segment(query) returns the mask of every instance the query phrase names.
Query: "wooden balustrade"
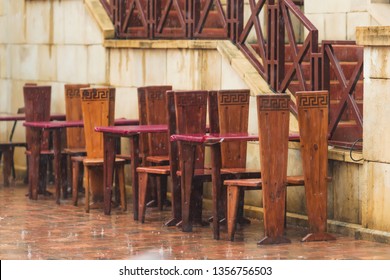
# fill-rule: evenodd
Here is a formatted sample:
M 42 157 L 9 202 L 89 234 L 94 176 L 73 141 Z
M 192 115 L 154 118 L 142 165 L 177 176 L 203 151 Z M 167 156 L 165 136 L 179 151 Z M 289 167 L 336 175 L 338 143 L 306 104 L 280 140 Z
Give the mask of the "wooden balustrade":
M 330 142 L 340 146 L 349 146 L 358 139 L 362 138 L 363 117 L 362 106 L 362 83 L 363 55 L 362 51 L 351 51 L 356 55 L 355 60 L 356 64 L 355 71 L 347 71 L 333 50 L 347 47 L 359 49 L 354 42 L 325 41 L 319 44 L 318 39 L 318 31 L 299 8 L 304 4 L 304 0 L 249 0 L 249 15 L 244 14 L 244 0 L 101 0 L 102 4 L 107 11 L 115 26 L 116 36 L 122 39 L 216 39 L 229 40 L 235 43 L 260 74 L 269 84 L 273 91 L 283 93 L 288 91 L 294 95 L 297 91 L 318 90 L 328 90 L 330 95 L 330 105 L 329 116 L 330 124 L 328 133 Z M 306 38 L 300 38 L 296 31 L 296 21 L 301 31 L 305 30 Z M 290 111 L 297 117 L 297 107 L 292 101 Z M 331 81 L 329 77 L 337 77 Z

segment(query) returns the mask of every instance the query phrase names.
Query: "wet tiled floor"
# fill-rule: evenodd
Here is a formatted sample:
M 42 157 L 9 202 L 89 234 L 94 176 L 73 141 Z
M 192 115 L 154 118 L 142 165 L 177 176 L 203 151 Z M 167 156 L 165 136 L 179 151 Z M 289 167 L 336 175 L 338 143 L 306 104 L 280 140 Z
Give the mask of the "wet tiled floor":
M 329 242 L 301 243 L 300 239 L 305 235 L 306 230 L 302 228 L 288 227 L 286 235 L 292 240 L 291 244 L 264 246 L 257 246 L 256 242 L 261 239 L 263 232 L 261 221 L 252 220 L 252 224 L 241 229 L 237 233 L 235 242 L 226 241 L 226 231 L 222 229 L 222 240 L 213 240 L 210 227 L 196 227 L 192 233 L 184 233 L 175 227 L 164 227 L 163 223 L 169 216 L 169 211 L 160 212 L 152 208 L 148 208 L 146 221 L 144 225 L 132 220 L 132 211 L 123 212 L 115 208 L 110 216 L 104 215 L 101 210 L 93 210 L 89 213 L 85 213 L 82 198 L 79 207 L 72 206 L 70 200 L 62 200 L 60 205 L 56 205 L 53 197 L 41 197 L 36 201 L 29 200 L 25 195 L 27 191 L 27 186 L 22 184 L 14 184 L 9 187 L 5 187 L 0 183 L 0 259 L 44 259 L 80 259 L 84 260 L 109 259 L 184 259 L 290 259 L 390 259 L 390 245 L 366 241 L 357 240 L 336 234 L 337 240 Z

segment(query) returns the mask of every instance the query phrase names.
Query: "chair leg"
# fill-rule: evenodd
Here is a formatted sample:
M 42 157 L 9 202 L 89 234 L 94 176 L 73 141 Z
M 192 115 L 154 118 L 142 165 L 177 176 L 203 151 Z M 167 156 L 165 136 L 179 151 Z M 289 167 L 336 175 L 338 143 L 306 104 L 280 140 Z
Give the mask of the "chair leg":
M 74 190 L 73 186 L 74 182 L 73 177 L 73 163 L 71 159 L 71 155 L 67 154 L 69 155 L 66 155 L 66 164 L 67 170 L 66 174 L 67 178 L 67 192 L 72 192 L 72 199 L 73 197 L 73 190 Z
M 90 173 L 89 167 L 86 167 L 84 171 L 85 171 L 85 176 L 86 180 L 85 181 L 85 209 L 87 213 L 89 213 L 90 207 Z
M 24 180 L 24 184 L 28 184 L 29 182 L 29 158 L 27 154 L 26 156 L 26 174 Z
M 42 156 L 40 157 L 39 170 L 39 175 L 37 174 L 39 176 L 39 180 L 38 193 L 40 193 L 46 195 L 47 177 L 47 168 L 48 160 L 49 156 Z
M 78 184 L 80 168 L 80 163 L 75 161 L 73 161 L 72 164 L 72 197 L 73 205 L 76 206 L 77 206 L 78 202 Z
M 195 225 L 196 224 L 203 226 L 208 225 L 208 222 L 203 222 L 202 220 L 203 196 L 203 182 L 195 179 L 194 183 L 194 187 L 192 192 L 191 203 L 191 209 L 192 215 L 193 213 L 192 219 Z
M 165 176 L 161 176 L 157 177 L 154 178 L 156 178 L 155 183 L 156 181 L 157 196 L 158 208 L 161 212 L 166 202 L 167 183 L 167 177 Z
M 61 173 L 62 183 L 61 181 L 62 195 L 63 199 L 67 199 L 68 197 L 69 192 L 68 189 L 68 185 L 70 185 L 71 184 L 69 180 L 68 174 L 70 169 L 67 164 L 68 156 L 66 155 L 62 155 L 61 158 L 61 162 L 62 166 Z
M 122 211 L 126 211 L 127 209 L 126 191 L 125 184 L 124 168 L 124 164 L 120 164 L 117 168 L 118 186 L 119 186 L 120 196 L 120 200 Z
M 12 148 L 7 149 L 3 150 L 3 174 L 4 186 L 9 186 L 10 184 L 9 179 L 11 175 L 12 165 Z
M 145 219 L 146 205 L 146 201 L 148 190 L 149 185 L 148 182 L 150 181 L 149 174 L 144 172 L 140 172 L 138 175 L 139 186 L 139 189 L 138 214 L 139 215 L 138 220 L 142 223 L 144 223 Z
M 247 218 L 244 215 L 244 208 L 245 200 L 244 202 L 245 194 L 245 190 L 241 188 L 240 190 L 239 199 L 239 204 L 238 209 L 237 220 L 238 224 L 243 225 L 247 225 L 251 223 L 251 221 Z
M 11 150 L 11 167 L 12 177 L 15 181 L 16 178 L 16 175 L 14 163 L 14 147 L 12 147 Z
M 240 192 L 239 187 L 235 186 L 228 186 L 227 195 L 227 224 L 228 236 L 228 240 L 233 241 L 234 241 L 234 237 L 236 228 L 237 216 L 238 209 L 239 195 Z
M 115 204 L 116 206 L 121 204 L 121 194 L 119 178 L 119 167 L 117 166 L 115 166 L 114 175 L 115 184 L 113 190 L 112 190 L 113 192 Z

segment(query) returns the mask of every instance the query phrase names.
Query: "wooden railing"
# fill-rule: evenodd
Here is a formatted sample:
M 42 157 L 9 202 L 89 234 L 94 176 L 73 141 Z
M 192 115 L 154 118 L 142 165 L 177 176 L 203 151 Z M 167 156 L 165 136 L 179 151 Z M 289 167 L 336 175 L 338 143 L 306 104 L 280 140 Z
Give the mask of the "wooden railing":
M 362 138 L 362 103 L 363 97 L 362 86 L 363 52 L 351 41 L 325 41 L 320 45 L 318 41 L 318 31 L 299 8 L 304 4 L 304 0 L 247 0 L 250 8 L 249 15 L 244 13 L 244 0 L 101 0 L 115 26 L 117 38 L 124 39 L 216 39 L 231 40 L 238 47 L 275 92 L 284 92 L 289 91 L 294 95 L 299 91 L 327 89 L 330 95 L 329 126 L 329 141 L 340 146 L 349 146 L 357 140 Z M 354 47 L 355 60 L 345 64 L 335 51 L 341 49 Z M 290 108 L 293 114 L 298 114 L 294 103 Z M 301 31 L 297 35 L 297 24 Z M 244 18 L 248 19 L 245 23 Z

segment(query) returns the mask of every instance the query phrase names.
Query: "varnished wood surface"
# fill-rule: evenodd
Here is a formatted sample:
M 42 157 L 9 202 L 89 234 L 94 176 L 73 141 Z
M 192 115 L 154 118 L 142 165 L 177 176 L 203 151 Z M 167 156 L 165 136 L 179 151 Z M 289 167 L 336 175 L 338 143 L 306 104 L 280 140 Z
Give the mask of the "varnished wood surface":
M 326 233 L 327 227 L 327 198 L 328 178 L 327 174 L 328 170 L 328 112 L 329 97 L 327 91 L 313 91 L 309 92 L 297 92 L 298 121 L 300 129 L 301 139 L 301 150 L 304 175 L 307 211 L 311 232 L 303 241 L 311 241 L 330 240 L 334 237 Z
M 95 127 L 100 126 L 113 126 L 115 113 L 115 88 L 110 87 L 106 88 L 85 88 L 81 89 L 82 107 L 87 154 L 84 160 L 85 172 L 85 183 L 86 203 L 85 208 L 88 213 L 90 208 L 89 199 L 90 191 L 92 195 L 92 203 L 104 201 L 104 213 L 109 215 L 110 211 L 112 193 L 111 186 L 108 189 L 104 183 L 104 167 L 103 160 L 100 166 L 92 165 L 87 164 L 89 160 L 98 159 L 103 159 L 106 154 L 104 148 L 103 134 L 95 131 Z M 125 190 L 124 165 L 125 161 L 114 162 L 111 166 L 110 176 L 113 176 L 114 166 L 116 171 L 116 176 L 118 176 L 119 189 L 122 197 L 125 197 Z M 122 198 L 121 203 L 122 211 L 127 209 L 126 203 Z M 115 157 L 115 151 L 113 148 L 110 152 L 110 157 Z
M 31 128 L 26 128 L 26 135 L 27 151 L 31 154 L 28 156 L 29 172 L 29 198 L 37 200 L 38 196 L 38 192 L 45 193 L 46 191 L 46 179 L 47 163 L 43 157 L 41 162 L 41 150 L 49 150 L 49 142 L 48 133 L 42 134 L 39 130 Z M 26 122 L 45 121 L 50 121 L 51 88 L 51 86 L 47 86 L 25 85 L 23 88 L 25 115 Z

